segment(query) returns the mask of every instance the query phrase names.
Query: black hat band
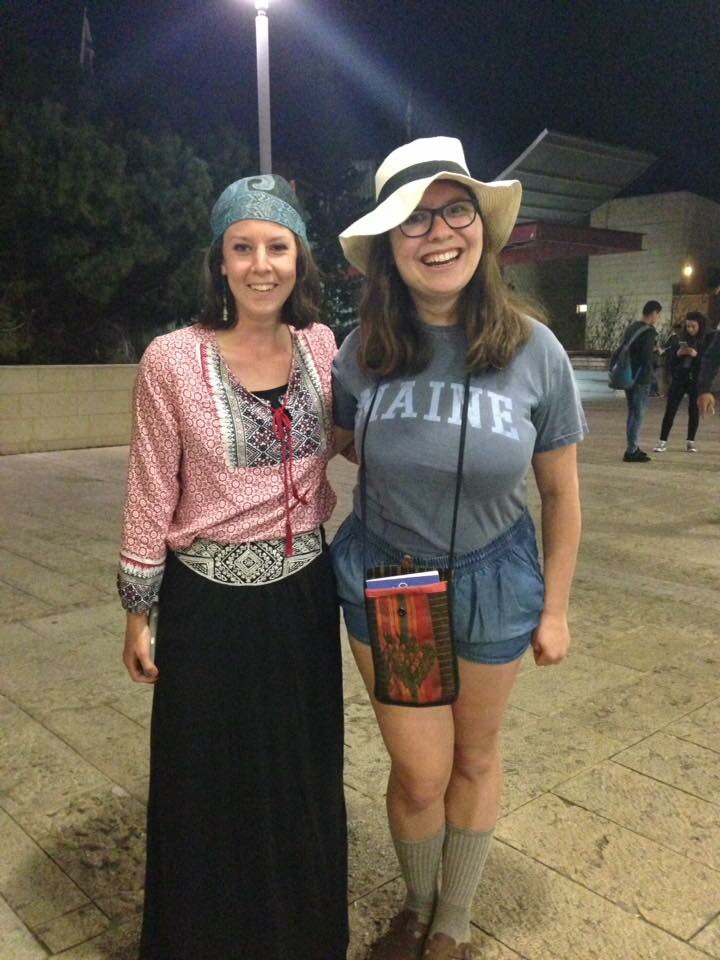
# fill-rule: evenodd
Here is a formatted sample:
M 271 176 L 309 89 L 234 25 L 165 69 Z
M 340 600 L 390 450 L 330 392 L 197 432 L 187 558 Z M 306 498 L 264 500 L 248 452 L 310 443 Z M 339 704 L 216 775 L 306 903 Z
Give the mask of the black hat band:
M 377 204 L 382 203 L 387 197 L 405 184 L 424 179 L 443 172 L 456 173 L 469 177 L 468 171 L 458 163 L 451 161 L 428 161 L 412 165 L 394 175 L 385 182 L 377 198 Z

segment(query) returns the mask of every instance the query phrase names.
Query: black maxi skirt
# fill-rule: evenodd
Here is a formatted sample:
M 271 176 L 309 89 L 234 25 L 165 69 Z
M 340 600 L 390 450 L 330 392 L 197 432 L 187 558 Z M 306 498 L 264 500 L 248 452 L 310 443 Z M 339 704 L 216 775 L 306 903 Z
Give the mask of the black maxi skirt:
M 326 551 L 308 566 L 278 583 L 249 587 L 221 585 L 195 574 L 170 554 L 161 590 L 156 659 L 160 674 L 153 702 L 145 899 L 140 960 L 344 960 L 348 942 L 346 823 L 342 779 L 343 739 L 341 664 L 338 609 L 330 563 Z

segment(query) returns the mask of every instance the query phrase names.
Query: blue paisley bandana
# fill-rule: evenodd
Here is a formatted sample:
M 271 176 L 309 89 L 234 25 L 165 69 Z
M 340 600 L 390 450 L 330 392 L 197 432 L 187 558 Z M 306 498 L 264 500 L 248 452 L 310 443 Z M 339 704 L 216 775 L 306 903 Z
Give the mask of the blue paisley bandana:
M 282 177 L 275 175 L 259 175 L 238 180 L 228 186 L 221 194 L 214 206 L 211 215 L 211 225 L 213 240 L 217 240 L 231 224 L 241 220 L 259 220 L 275 222 L 288 228 L 303 240 L 307 240 L 305 224 L 299 210 L 299 203 L 296 195 L 288 183 Z

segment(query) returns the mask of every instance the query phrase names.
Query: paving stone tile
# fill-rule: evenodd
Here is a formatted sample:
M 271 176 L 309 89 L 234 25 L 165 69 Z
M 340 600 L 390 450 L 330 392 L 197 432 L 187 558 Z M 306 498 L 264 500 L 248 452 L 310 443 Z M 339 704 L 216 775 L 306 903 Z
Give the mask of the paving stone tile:
M 141 908 L 144 877 L 146 808 L 120 787 L 88 793 L 74 799 L 63 808 L 47 815 L 29 814 L 24 817 L 24 828 L 104 914 L 114 920 L 136 912 Z
M 363 698 L 368 699 L 367 691 L 359 671 L 357 667 L 350 647 L 346 629 L 341 616 L 341 638 L 342 654 L 343 676 L 343 690 L 345 699 Z
M 76 581 L 71 577 L 46 568 L 36 561 L 32 561 L 4 549 L 0 549 L 0 566 L 3 582 L 36 598 L 47 604 L 53 604 L 63 608 L 82 603 L 95 603 L 103 598 L 103 594 L 95 588 Z
M 146 730 L 111 707 L 101 706 L 93 708 L 70 708 L 54 710 L 44 716 L 44 725 L 57 734 L 82 757 L 91 763 L 113 781 L 126 787 L 135 781 L 147 771 L 149 763 L 149 738 Z
M 718 644 L 718 631 L 717 623 L 711 637 L 702 642 L 698 637 L 694 648 L 677 655 L 655 668 L 654 674 L 662 676 L 666 675 L 701 684 L 703 689 L 711 688 L 714 697 L 720 696 L 720 644 Z
M 390 765 L 389 757 L 381 737 L 373 709 L 365 693 L 345 702 L 346 735 L 344 780 L 351 787 L 363 795 L 382 802 L 383 806 Z
M 45 853 L 6 813 L 0 811 L 0 894 L 20 918 L 30 927 L 36 927 L 68 911 L 88 904 L 88 899 L 60 868 Z
M 676 614 L 676 630 L 671 629 L 675 622 L 672 617 L 665 617 L 662 611 L 657 611 L 657 619 L 663 617 L 664 630 L 649 636 L 647 626 L 643 624 L 627 627 L 617 622 L 619 611 L 606 611 L 601 623 L 595 624 L 589 619 L 590 615 L 586 605 L 579 604 L 574 606 L 571 622 L 571 635 L 573 639 L 573 651 L 581 652 L 598 659 L 611 662 L 644 672 L 655 669 L 681 653 L 694 650 L 699 642 L 710 641 L 714 635 L 711 628 L 700 628 L 695 624 L 690 632 L 686 623 Z
M 48 954 L 22 923 L 4 900 L 0 897 L 0 957 L 9 960 L 47 960 Z
M 24 816 L 32 812 L 48 813 L 63 807 L 72 799 L 90 790 L 103 788 L 107 783 L 106 778 L 59 739 L 18 709 L 11 718 L 7 718 L 0 729 L 0 806 L 22 825 Z
M 124 627 L 124 614 L 118 602 L 114 603 L 105 602 L 100 604 L 88 605 L 62 612 L 56 612 L 51 615 L 24 620 L 27 627 L 44 636 L 59 641 L 76 638 L 96 637 L 117 625 L 121 627 L 117 640 L 121 650 Z
M 554 796 L 546 795 L 528 804 L 500 821 L 496 831 L 497 838 L 606 898 L 633 915 L 638 916 L 684 940 L 688 940 L 712 919 L 720 908 L 720 872 L 709 869 L 606 819 Z
M 697 947 L 713 958 L 720 958 L 720 915 L 712 923 L 708 924 L 706 928 L 699 932 L 691 941 L 692 945 Z
M 118 658 L 114 656 L 112 666 L 104 665 L 100 658 L 92 656 L 92 641 L 77 643 L 69 660 L 44 661 L 40 667 L 29 658 L 14 658 L 0 678 L 0 693 L 12 693 L 14 700 L 31 715 L 39 720 L 70 702 L 81 708 L 90 708 L 105 704 L 122 703 L 125 697 L 132 696 L 127 689 L 133 685 Z
M 86 941 L 106 930 L 109 924 L 109 919 L 93 905 L 88 905 L 67 913 L 34 929 L 34 933 L 53 955 Z
M 346 798 L 348 821 L 349 872 L 348 897 L 351 903 L 398 876 L 399 868 L 388 826 L 385 805 L 377 803 L 351 789 L 346 789 Z
M 715 870 L 720 870 L 720 820 L 716 805 L 654 780 L 612 762 L 604 762 L 592 769 L 554 788 L 554 793 L 664 846 Z
M 43 567 L 55 572 L 72 576 L 73 580 L 94 585 L 99 589 L 114 590 L 116 564 L 112 560 L 112 554 L 107 553 L 105 542 L 101 542 L 106 552 L 102 558 L 88 556 L 86 543 L 75 536 L 68 535 L 60 541 L 33 533 L 26 533 L 20 538 L 4 539 L 0 541 L 0 548 L 26 560 L 40 563 Z
M 538 716 L 545 716 L 557 713 L 574 702 L 581 701 L 622 684 L 630 684 L 642 678 L 639 672 L 619 665 L 600 662 L 582 653 L 573 653 L 567 661 L 551 668 L 537 668 L 523 671 L 517 680 L 511 696 L 511 704 Z
M 41 600 L 4 582 L 0 581 L 0 620 L 3 624 L 25 619 L 25 618 L 42 616 L 52 612 L 52 605 Z
M 508 708 L 502 734 L 503 770 L 504 780 L 501 808 L 506 813 L 583 770 L 616 753 L 619 748 L 618 743 L 592 730 L 557 716 L 539 718 L 514 708 Z
M 72 615 L 25 621 L 22 626 L 33 631 L 33 638 L 15 629 L 9 641 L 12 654 L 4 664 L 0 680 L 0 692 L 12 693 L 13 699 L 35 717 L 40 718 L 71 703 L 84 708 L 124 701 L 140 694 L 130 680 L 121 661 L 121 641 L 93 625 L 85 623 L 74 610 Z M 38 627 L 45 632 L 38 633 Z
M 135 684 L 125 675 L 126 684 L 115 689 L 111 704 L 112 708 L 145 729 L 149 731 L 152 710 L 153 694 L 152 686 L 143 684 Z
M 53 960 L 137 960 L 139 946 L 140 924 L 140 918 L 136 916 L 131 918 L 112 924 L 104 933 L 78 946 L 65 951 L 55 956 Z
M 473 908 L 473 921 L 487 933 L 529 960 L 676 960 L 702 960 L 702 954 L 671 935 L 630 914 L 602 897 L 504 844 L 497 843 L 492 848 Z
M 145 806 L 147 806 L 149 790 L 149 775 L 145 775 L 134 779 L 124 786 L 129 795 L 137 800 Z
M 617 754 L 614 758 L 616 762 L 708 801 L 720 804 L 720 754 L 663 732 L 658 732 L 632 747 Z
M 561 715 L 571 721 L 581 724 L 628 745 L 641 739 L 703 705 L 715 695 L 716 682 L 711 678 L 690 683 L 687 677 L 671 671 L 648 673 L 635 682 L 620 684 L 597 693 L 590 694 L 583 700 L 578 700 L 561 711 Z
M 677 721 L 665 727 L 665 732 L 669 734 L 690 742 L 720 752 L 720 699 L 708 703 Z

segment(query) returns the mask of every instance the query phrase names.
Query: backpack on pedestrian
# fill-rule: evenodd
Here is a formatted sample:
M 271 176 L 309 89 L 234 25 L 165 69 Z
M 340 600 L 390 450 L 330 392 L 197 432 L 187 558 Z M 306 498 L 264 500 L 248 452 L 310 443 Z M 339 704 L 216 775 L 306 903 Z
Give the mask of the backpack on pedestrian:
M 641 324 L 628 339 L 624 339 L 611 355 L 609 360 L 608 375 L 608 385 L 610 389 L 619 390 L 631 389 L 634 385 L 640 370 L 633 375 L 630 354 L 630 346 L 643 333 L 647 332 L 648 328 L 647 324 Z

